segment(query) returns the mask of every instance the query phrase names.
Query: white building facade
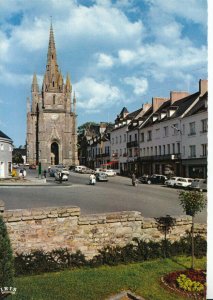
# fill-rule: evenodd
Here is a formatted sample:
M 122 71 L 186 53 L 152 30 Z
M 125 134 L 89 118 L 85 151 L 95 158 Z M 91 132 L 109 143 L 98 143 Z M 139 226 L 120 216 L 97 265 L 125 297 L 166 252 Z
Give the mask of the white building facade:
M 0 178 L 6 178 L 10 176 L 12 171 L 12 152 L 13 148 L 12 141 L 8 136 L 1 131 L 0 132 Z

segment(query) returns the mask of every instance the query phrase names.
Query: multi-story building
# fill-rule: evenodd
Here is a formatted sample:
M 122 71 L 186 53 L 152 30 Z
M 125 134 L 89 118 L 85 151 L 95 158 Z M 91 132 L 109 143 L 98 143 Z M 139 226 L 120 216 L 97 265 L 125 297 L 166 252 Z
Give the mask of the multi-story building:
M 207 81 L 200 81 L 200 88 L 198 92 L 191 95 L 186 95 L 189 93 L 183 92 L 170 92 L 170 100 L 165 100 L 163 104 L 160 105 L 158 109 L 153 111 L 142 124 L 139 128 L 140 144 L 140 156 L 138 166 L 138 170 L 139 174 L 153 174 L 153 173 L 169 175 L 181 175 L 186 176 L 189 172 L 186 174 L 182 159 L 187 157 L 182 155 L 186 148 L 184 143 L 188 143 L 188 141 L 184 140 L 184 135 L 182 129 L 183 124 L 185 121 L 186 116 L 193 119 L 198 117 L 192 117 L 191 113 L 196 111 L 195 107 L 198 106 L 198 107 L 202 106 L 201 103 L 204 103 L 203 97 L 203 93 L 207 91 Z M 203 140 L 202 143 L 205 144 L 206 137 L 203 136 Z M 201 142 L 200 138 L 198 143 Z M 205 114 L 208 112 L 202 112 Z
M 86 158 L 87 156 L 87 161 L 85 165 L 89 167 L 94 169 L 105 165 L 109 165 L 113 164 L 110 161 L 110 138 L 112 127 L 114 125 L 101 122 L 100 125 L 96 126 L 96 134 L 91 136 L 87 141 L 87 151 Z
M 181 121 L 181 129 L 180 133 L 181 135 L 182 151 L 181 156 L 182 160 L 183 176 L 196 178 L 194 177 L 207 178 L 207 156 L 208 146 L 207 142 L 208 124 L 208 117 L 207 112 L 208 102 L 207 81 L 200 81 L 200 92 L 199 99 L 192 108 L 188 111 L 186 111 Z
M 143 107 L 131 113 L 124 107 L 116 119 L 114 127 L 107 139 L 107 146 L 112 155 L 104 161 L 103 159 L 106 152 L 103 152 L 103 138 L 99 135 L 94 136 L 89 142 L 88 155 L 91 167 L 98 167 L 105 163 L 112 166 L 119 174 L 129 174 L 135 171 L 138 175 L 149 174 L 163 174 L 169 176 L 174 175 L 188 177 L 207 177 L 207 101 L 208 95 L 207 80 L 200 80 L 199 85 L 199 91 L 190 95 L 186 92 L 182 92 L 172 91 L 169 98 L 164 98 L 156 97 L 152 98 L 152 104 L 144 104 Z
M 13 148 L 12 141 L 8 136 L 1 131 L 0 132 L 0 178 L 5 178 L 11 175 L 12 169 L 12 152 Z

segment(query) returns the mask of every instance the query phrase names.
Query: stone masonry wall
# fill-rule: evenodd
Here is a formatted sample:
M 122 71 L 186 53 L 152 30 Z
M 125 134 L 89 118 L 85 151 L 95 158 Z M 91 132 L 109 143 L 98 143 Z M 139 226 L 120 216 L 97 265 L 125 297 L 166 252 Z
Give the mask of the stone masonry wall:
M 80 207 L 52 207 L 46 208 L 23 210 L 12 210 L 2 211 L 3 217 L 6 223 L 14 252 L 14 253 L 29 252 L 33 249 L 42 249 L 45 251 L 50 251 L 57 248 L 68 248 L 69 251 L 74 252 L 81 250 L 88 259 L 97 254 L 99 249 L 107 245 L 116 246 L 116 245 L 123 246 L 131 242 L 134 237 L 147 240 L 159 240 L 163 238 L 163 234 L 157 229 L 157 225 L 154 218 L 143 218 L 140 212 L 136 211 L 127 211 L 112 213 L 89 215 L 80 215 Z M 186 231 L 191 229 L 191 216 L 177 216 L 176 219 L 176 225 L 168 236 L 170 240 L 174 241 L 185 235 Z M 197 224 L 196 227 L 200 234 L 206 236 L 206 225 Z

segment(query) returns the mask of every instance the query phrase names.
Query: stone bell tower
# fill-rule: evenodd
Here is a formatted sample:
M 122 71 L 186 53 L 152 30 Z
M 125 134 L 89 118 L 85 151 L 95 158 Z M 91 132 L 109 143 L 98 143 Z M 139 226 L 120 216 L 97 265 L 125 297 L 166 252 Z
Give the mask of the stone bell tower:
M 31 89 L 31 102 L 28 97 L 27 104 L 27 162 L 30 164 L 36 164 L 41 163 L 43 167 L 47 167 L 50 165 L 63 164 L 67 166 L 76 165 L 78 164 L 77 150 L 77 129 L 76 124 L 77 120 L 76 109 L 76 99 L 74 95 L 72 98 L 72 87 L 69 74 L 67 75 L 65 83 L 57 63 L 57 59 L 53 28 L 51 23 L 50 30 L 47 58 L 46 71 L 43 78 L 43 82 L 41 92 L 39 88 L 36 75 L 34 72 Z

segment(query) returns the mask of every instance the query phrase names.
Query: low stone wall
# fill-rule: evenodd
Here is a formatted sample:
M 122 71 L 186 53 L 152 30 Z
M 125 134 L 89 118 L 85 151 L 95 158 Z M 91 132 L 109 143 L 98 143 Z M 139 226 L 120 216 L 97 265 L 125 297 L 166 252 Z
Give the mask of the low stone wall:
M 42 249 L 46 251 L 50 251 L 57 248 L 68 248 L 69 251 L 74 252 L 81 250 L 88 259 L 99 253 L 98 250 L 108 245 L 114 246 L 118 245 L 123 246 L 131 242 L 134 237 L 147 240 L 159 240 L 163 238 L 163 234 L 158 230 L 156 222 L 154 218 L 144 218 L 139 211 L 127 211 L 112 213 L 89 215 L 81 215 L 79 207 L 51 207 L 46 208 L 23 210 L 12 210 L 2 211 L 3 217 L 6 223 L 14 252 L 14 253 L 29 252 L 33 249 Z M 191 216 L 179 216 L 174 218 L 176 219 L 176 224 L 167 239 L 174 241 L 185 235 L 187 230 L 191 229 Z M 196 227 L 200 234 L 206 236 L 206 226 L 202 224 L 202 226 L 197 224 Z

